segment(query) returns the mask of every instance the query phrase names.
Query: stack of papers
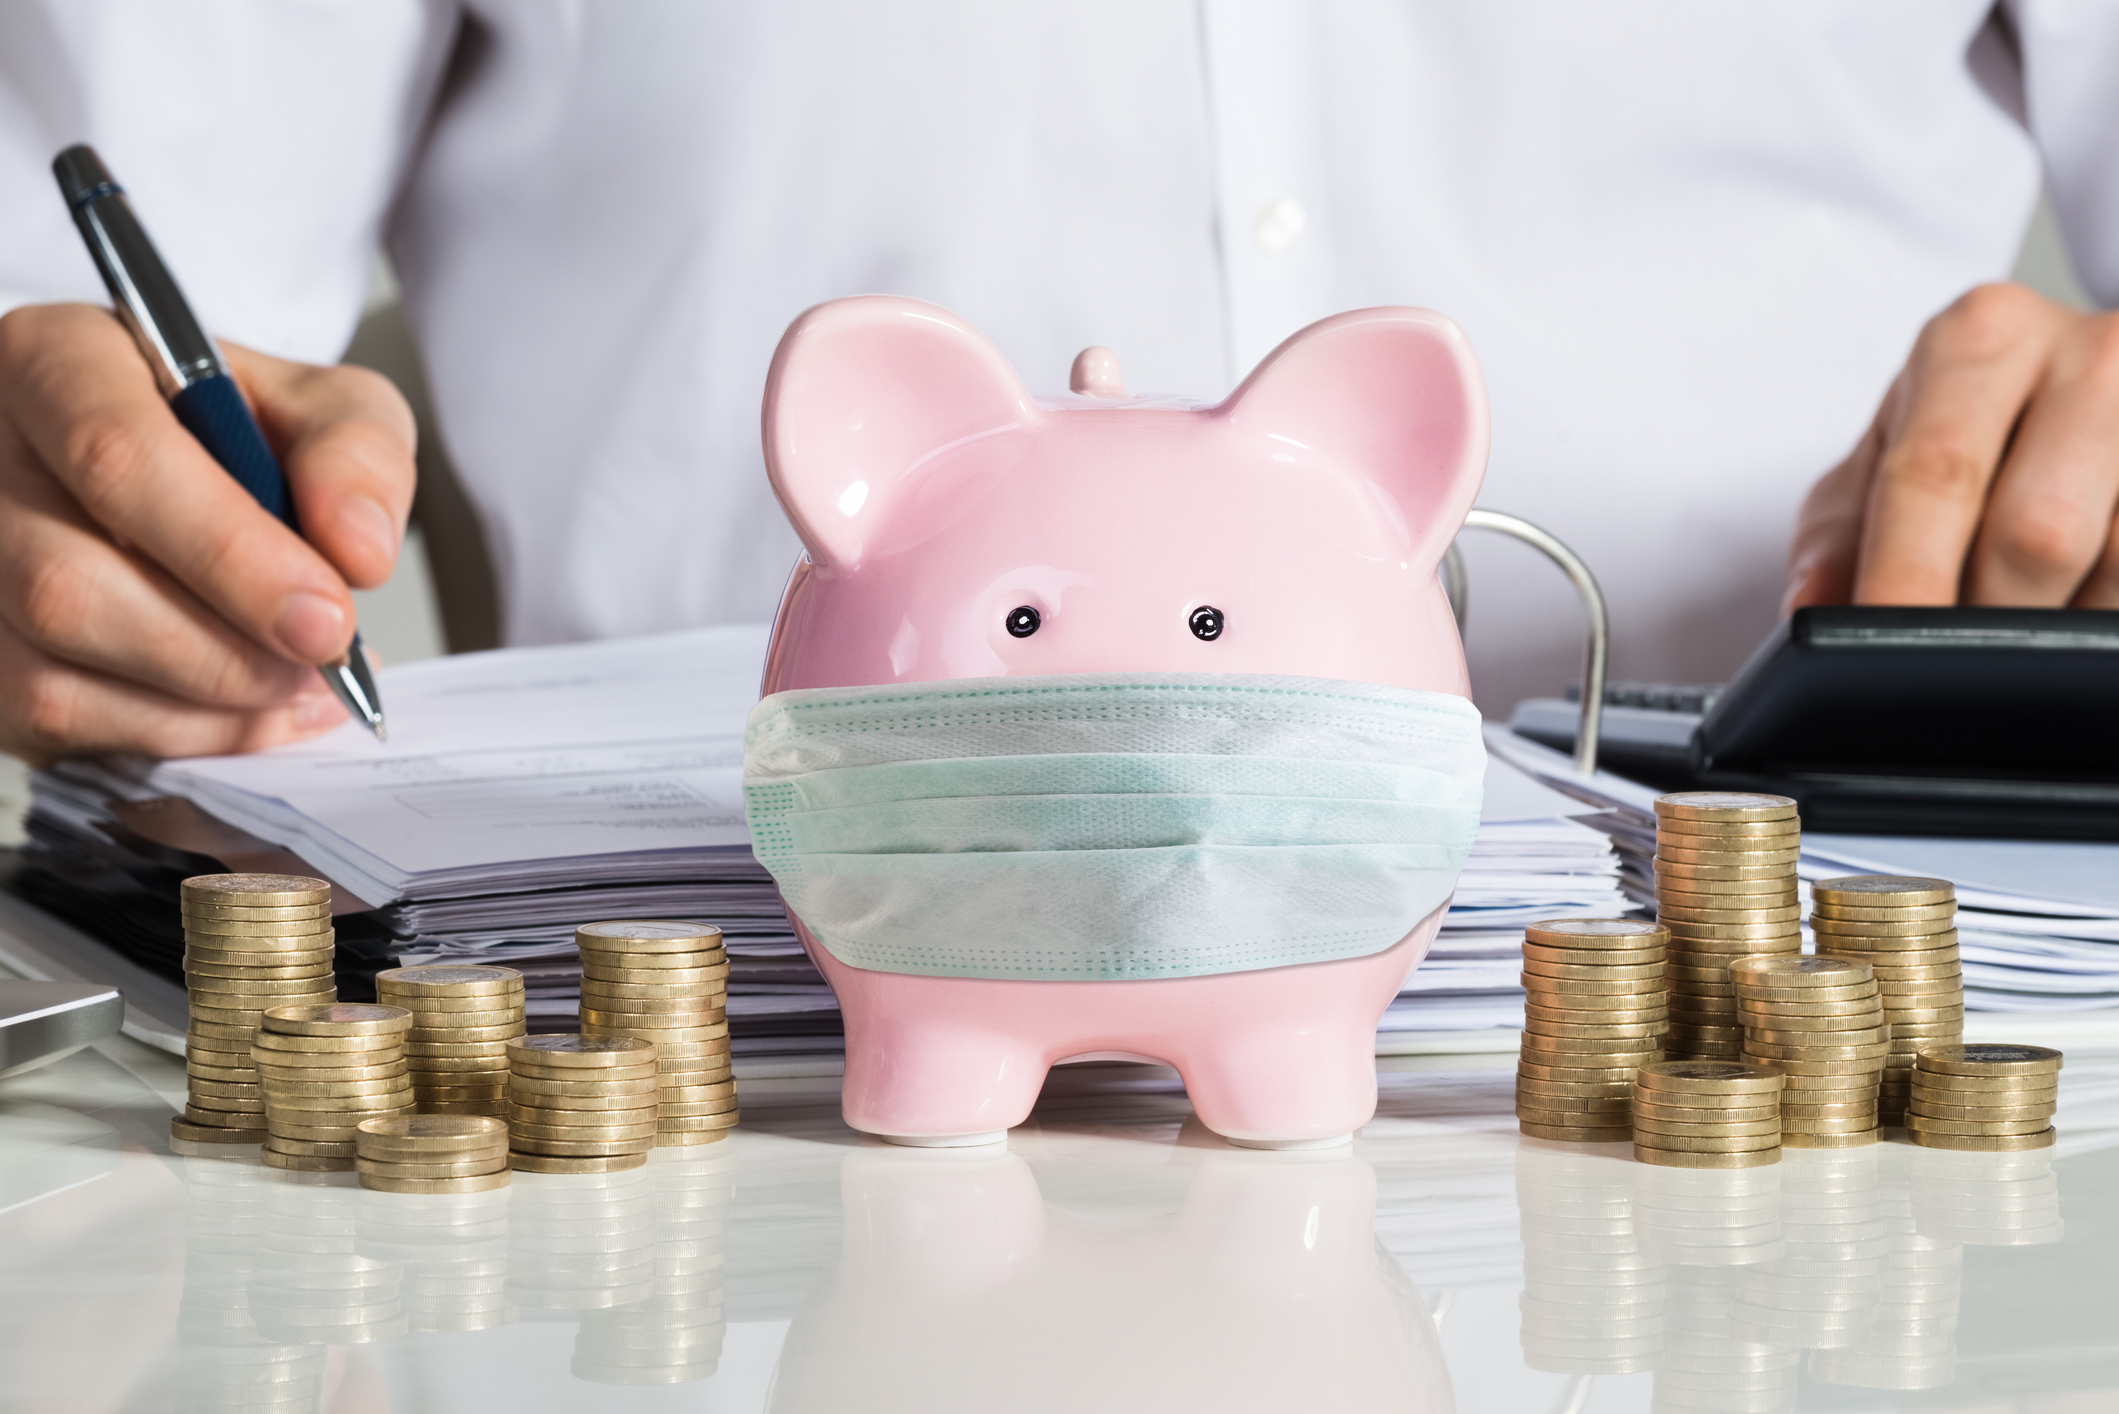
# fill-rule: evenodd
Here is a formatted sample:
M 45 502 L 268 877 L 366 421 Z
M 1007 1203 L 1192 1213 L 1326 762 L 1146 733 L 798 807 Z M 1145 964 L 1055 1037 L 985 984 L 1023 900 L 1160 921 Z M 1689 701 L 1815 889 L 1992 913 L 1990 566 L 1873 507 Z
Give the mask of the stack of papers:
M 2110 1013 L 2119 1022 L 2119 844 L 2095 842 L 1988 840 L 1841 835 L 1804 832 L 1798 869 L 1806 915 L 1811 882 L 1854 874 L 1895 874 L 1948 879 L 1957 886 L 1959 942 L 1968 1013 Z M 1654 790 L 1604 772 L 1584 783 L 1560 754 L 1490 725 L 1486 733 L 1490 750 L 1605 811 L 1579 817 L 1609 832 L 1622 860 L 1622 884 L 1630 897 L 1646 906 L 1653 896 Z
M 577 1004 L 579 974 L 572 929 L 595 919 L 675 917 L 718 923 L 731 952 L 730 1037 L 739 1057 L 842 1049 L 836 1000 L 793 936 L 769 878 L 750 853 L 740 791 L 743 723 L 755 699 L 767 636 L 761 627 L 724 627 L 656 637 L 436 659 L 386 670 L 382 682 L 393 736 L 384 746 L 351 724 L 320 740 L 252 755 L 170 762 L 151 767 L 75 767 L 43 784 L 52 811 L 96 811 L 94 796 L 184 796 L 212 815 L 291 852 L 378 911 L 403 962 L 496 962 L 525 971 L 531 1017 L 566 1026 Z M 1448 1049 L 1470 1032 L 1507 1046 L 1521 1025 L 1520 942 L 1524 923 L 1557 916 L 1616 916 L 1629 908 L 1610 837 L 1567 817 L 1587 808 L 1499 761 L 1490 765 L 1483 825 L 1432 953 L 1383 1018 L 1380 1051 Z

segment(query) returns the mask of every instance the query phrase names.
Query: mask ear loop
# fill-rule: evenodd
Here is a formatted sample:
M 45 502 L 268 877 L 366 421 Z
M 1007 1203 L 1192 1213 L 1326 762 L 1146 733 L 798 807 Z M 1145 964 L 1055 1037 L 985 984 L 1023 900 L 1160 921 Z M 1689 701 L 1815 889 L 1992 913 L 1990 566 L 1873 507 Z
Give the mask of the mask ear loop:
M 1584 777 L 1595 775 L 1608 662 L 1609 618 L 1605 598 L 1587 563 L 1560 540 L 1527 520 L 1504 513 L 1475 508 L 1467 514 L 1463 529 L 1496 531 L 1533 546 L 1556 564 L 1568 576 L 1582 602 L 1587 622 L 1583 683 L 1574 756 L 1575 772 Z M 1468 582 L 1461 553 L 1454 541 L 1444 556 L 1439 570 L 1461 640 L 1464 633 L 1468 608 Z

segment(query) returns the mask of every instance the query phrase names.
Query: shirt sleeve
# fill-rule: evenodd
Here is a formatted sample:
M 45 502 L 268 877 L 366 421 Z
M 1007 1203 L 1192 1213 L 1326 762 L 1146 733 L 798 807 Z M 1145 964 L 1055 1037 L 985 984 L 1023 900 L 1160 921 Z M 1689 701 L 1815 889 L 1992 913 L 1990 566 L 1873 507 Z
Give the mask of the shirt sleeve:
M 2026 121 L 2043 154 L 2049 196 L 2077 274 L 2090 296 L 2103 308 L 2119 307 L 2119 7 L 2108 0 L 2018 0 L 2009 7 L 2022 51 Z
M 271 0 L 175 6 L 163 0 L 23 0 L 0 7 L 0 239 L 0 313 L 29 302 L 108 299 L 59 196 L 49 163 L 64 146 L 88 141 L 104 158 L 210 333 L 283 356 L 321 362 L 336 361 L 356 324 L 385 216 L 419 138 L 458 22 L 450 0 L 334 0 L 298 5 Z

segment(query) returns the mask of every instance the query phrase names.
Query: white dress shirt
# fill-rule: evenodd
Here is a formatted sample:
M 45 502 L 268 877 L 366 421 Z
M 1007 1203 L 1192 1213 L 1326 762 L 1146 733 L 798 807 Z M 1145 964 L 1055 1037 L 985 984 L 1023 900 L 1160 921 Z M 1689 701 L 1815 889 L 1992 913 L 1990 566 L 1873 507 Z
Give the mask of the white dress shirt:
M 398 0 L 50 0 L 0 9 L 0 302 L 103 298 L 45 168 L 66 142 L 98 145 L 215 333 L 288 356 L 330 361 L 350 337 L 373 248 L 388 244 L 429 366 L 446 443 L 491 531 L 510 642 L 547 642 L 769 616 L 797 550 L 762 476 L 756 417 L 774 341 L 802 307 L 846 293 L 893 292 L 941 302 L 986 331 L 1036 389 L 1059 390 L 1080 347 L 1113 347 L 1131 389 L 1218 396 L 1286 334 L 1338 309 L 1397 302 L 1440 309 L 1467 329 L 1490 383 L 1494 452 L 1482 504 L 1541 522 L 1589 558 L 1613 602 L 1619 674 L 1689 681 L 1725 677 L 1773 621 L 1793 514 L 1804 489 L 1851 446 L 1923 321 L 1973 284 L 2006 276 L 2045 173 L 2082 279 L 2103 304 L 2119 297 L 2119 5 L 2098 0 L 1882 0 L 1700 5 L 1696 0 L 1083 0 L 465 1 Z M 1470 538 L 1473 676 L 1490 711 L 1575 673 L 1581 622 L 1563 580 L 1524 549 Z

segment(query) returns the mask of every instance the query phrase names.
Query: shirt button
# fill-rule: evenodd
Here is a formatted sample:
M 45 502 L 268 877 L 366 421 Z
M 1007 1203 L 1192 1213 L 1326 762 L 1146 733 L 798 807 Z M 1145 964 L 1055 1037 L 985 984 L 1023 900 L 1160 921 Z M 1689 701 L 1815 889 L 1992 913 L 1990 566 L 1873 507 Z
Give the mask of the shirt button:
M 1298 244 L 1307 222 L 1305 210 L 1292 199 L 1283 197 L 1270 201 L 1260 209 L 1254 221 L 1253 234 L 1255 244 L 1262 253 L 1269 255 L 1285 254 Z

